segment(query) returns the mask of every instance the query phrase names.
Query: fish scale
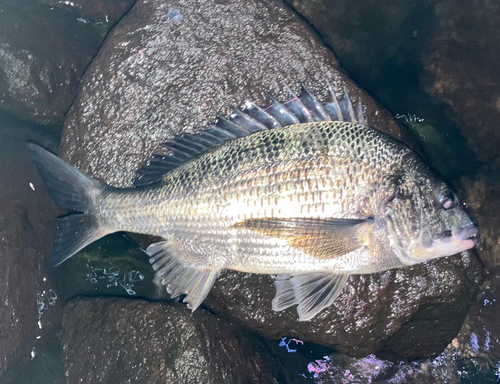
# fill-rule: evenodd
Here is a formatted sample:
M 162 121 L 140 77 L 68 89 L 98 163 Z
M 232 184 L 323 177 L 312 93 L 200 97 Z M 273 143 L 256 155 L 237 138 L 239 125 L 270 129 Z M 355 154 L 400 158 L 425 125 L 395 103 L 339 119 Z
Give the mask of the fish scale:
M 303 86 L 300 95 L 291 94 L 291 99 L 283 103 L 273 100 L 273 105 L 264 108 L 251 105 L 247 111 L 236 111 L 230 118 L 219 118 L 215 125 L 197 135 L 190 134 L 167 141 L 138 174 L 134 188 L 120 189 L 109 187 L 83 174 L 52 154 L 33 144 L 28 145 L 30 152 L 54 201 L 60 205 L 81 212 L 58 219 L 58 231 L 51 258 L 56 266 L 99 237 L 118 231 L 127 231 L 159 236 L 164 239 L 147 247 L 151 263 L 158 277 L 173 297 L 186 294 L 184 299 L 193 310 L 201 304 L 222 270 L 231 269 L 244 272 L 278 274 L 273 308 L 277 312 L 296 304 L 300 320 L 309 320 L 335 300 L 350 274 L 372 273 L 405 266 L 456 253 L 474 246 L 477 230 L 449 187 L 431 171 L 418 155 L 402 143 L 384 133 L 366 125 L 362 105 L 354 108 L 346 90 L 340 100 L 332 89 L 332 102 L 320 102 Z
M 240 261 L 227 244 L 236 231 L 232 226 L 243 219 L 256 219 L 270 217 L 359 218 L 360 202 L 371 207 L 371 211 L 378 209 L 375 202 L 368 201 L 358 195 L 366 196 L 366 190 L 375 189 L 374 180 L 383 180 L 388 168 L 372 168 L 374 163 L 365 162 L 357 157 L 357 148 L 363 145 L 367 157 L 380 156 L 378 145 L 369 146 L 360 140 L 356 130 L 368 131 L 366 127 L 345 123 L 327 122 L 302 124 L 272 131 L 263 131 L 250 136 L 251 140 L 241 139 L 215 149 L 167 174 L 161 184 L 156 187 L 154 196 L 149 189 L 144 197 L 138 189 L 118 191 L 119 198 L 112 194 L 102 201 L 101 211 L 124 212 L 110 215 L 119 221 L 111 224 L 126 231 L 139 232 L 146 227 L 157 236 L 168 237 L 172 232 L 186 234 L 207 245 L 198 256 L 214 265 L 248 271 L 257 271 L 251 264 L 254 256 L 261 257 L 261 249 L 266 249 L 265 254 L 274 257 L 261 258 L 258 264 L 269 273 L 292 272 L 311 262 L 311 256 L 284 243 L 276 245 L 275 240 L 263 237 L 260 242 L 258 255 L 246 250 L 244 241 L 239 244 Z M 395 141 L 391 161 L 384 161 L 394 167 L 400 166 L 401 154 L 409 150 Z M 365 135 L 366 143 L 372 143 L 378 135 L 379 140 L 385 139 L 385 134 L 371 128 Z M 276 257 L 293 259 L 285 272 L 281 265 L 276 270 L 272 269 Z M 238 238 L 255 237 L 252 231 L 239 230 Z M 151 199 L 147 204 L 149 210 L 126 208 L 137 206 L 146 199 Z M 313 197 L 320 192 L 329 192 L 321 195 L 322 200 L 315 202 Z M 281 185 L 287 185 L 286 191 L 276 194 Z M 351 179 L 352 174 L 371 176 Z M 325 183 L 312 183 L 320 179 Z M 124 204 L 116 207 L 116 201 Z M 274 155 L 265 157 L 266 152 Z M 274 177 L 279 175 L 278 184 Z M 242 183 L 247 187 L 241 188 Z

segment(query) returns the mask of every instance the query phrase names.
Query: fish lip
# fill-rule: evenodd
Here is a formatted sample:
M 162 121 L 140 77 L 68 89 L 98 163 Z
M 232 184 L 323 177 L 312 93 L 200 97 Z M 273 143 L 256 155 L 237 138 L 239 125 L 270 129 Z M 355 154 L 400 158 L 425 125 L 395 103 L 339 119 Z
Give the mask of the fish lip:
M 478 227 L 474 225 L 470 225 L 453 231 L 452 235 L 459 243 L 464 245 L 468 249 L 472 248 L 478 244 L 479 238 L 479 232 Z

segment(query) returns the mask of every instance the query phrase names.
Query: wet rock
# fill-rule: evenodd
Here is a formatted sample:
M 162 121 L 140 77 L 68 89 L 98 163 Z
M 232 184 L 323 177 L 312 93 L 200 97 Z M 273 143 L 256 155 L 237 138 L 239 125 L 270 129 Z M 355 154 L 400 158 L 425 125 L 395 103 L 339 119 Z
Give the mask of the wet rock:
M 437 21 L 435 31 L 423 55 L 426 75 L 422 77 L 426 91 L 437 101 L 447 106 L 450 118 L 457 123 L 470 146 L 480 161 L 496 164 L 497 169 L 500 164 L 498 160 L 498 148 L 500 144 L 500 134 L 497 128 L 500 123 L 500 104 L 498 63 L 500 59 L 500 33 L 498 26 L 500 19 L 500 10 L 497 4 L 486 1 L 444 0 L 431 2 Z
M 37 279 L 37 273 L 36 268 L 39 262 L 36 246 L 23 246 L 34 242 L 33 235 L 34 229 L 27 216 L 27 211 L 18 203 L 2 200 L 2 211 L 0 215 L 0 235 L 1 241 L 0 246 L 2 282 L 0 286 L 0 297 L 5 305 L 0 315 L 1 326 L 0 331 L 0 338 L 2 369 L 0 377 L 4 370 L 9 369 L 12 363 L 20 359 L 22 354 L 29 355 L 37 333 L 36 318 L 38 311 L 36 299 L 36 293 L 26 288 L 25 284 L 33 284 Z M 18 260 L 21 256 L 24 260 Z
M 275 293 L 273 277 L 230 272 L 220 277 L 206 301 L 211 310 L 231 316 L 267 337 L 277 339 L 283 336 L 293 337 L 306 341 L 328 346 L 352 356 L 363 356 L 376 351 L 383 351 L 399 357 L 409 359 L 438 354 L 459 331 L 470 304 L 474 300 L 482 270 L 477 258 L 472 254 L 466 254 L 415 266 L 371 275 L 351 276 L 339 297 L 332 305 L 308 322 L 299 322 L 295 308 L 291 308 L 281 312 L 273 312 L 270 305 Z
M 435 358 L 405 362 L 389 360 L 382 353 L 380 356 L 370 355 L 358 358 L 354 358 L 337 353 L 329 354 L 313 360 L 308 364 L 306 377 L 311 378 L 315 377 L 323 383 L 339 384 L 344 383 L 405 383 L 434 383 L 438 384 L 479 383 L 497 383 L 500 377 L 499 362 L 500 357 L 499 348 L 500 339 L 498 321 L 500 314 L 500 307 L 497 301 L 500 284 L 500 269 L 496 267 L 486 271 L 485 281 L 481 288 L 480 299 L 474 303 L 459 333 L 444 350 L 440 355 Z M 291 371 L 303 372 L 307 369 L 303 364 Z M 305 343 L 298 348 L 309 349 L 309 345 Z
M 76 94 L 79 81 L 85 69 L 98 50 L 107 32 L 132 4 L 134 0 L 120 0 L 106 1 L 100 0 L 84 1 L 30 0 L 7 0 L 0 5 L 0 109 L 13 113 L 24 119 L 44 124 L 61 124 L 64 116 Z
M 335 58 L 316 36 L 298 17 L 279 1 L 268 2 L 246 1 L 231 2 L 206 0 L 191 5 L 181 1 L 165 2 L 158 1 L 138 1 L 130 12 L 111 33 L 82 81 L 82 87 L 66 119 L 61 146 L 61 155 L 81 169 L 116 186 L 129 186 L 136 170 L 144 163 L 159 144 L 180 133 L 198 131 L 214 121 L 217 114 L 228 115 L 232 105 L 240 109 L 247 99 L 260 104 L 266 104 L 265 92 L 270 92 L 284 99 L 290 97 L 284 89 L 287 83 L 297 90 L 299 81 L 304 81 L 318 97 L 327 98 L 326 79 L 340 91 L 346 86 L 355 101 L 359 99 L 366 105 L 368 118 L 373 125 L 403 139 L 405 134 L 394 119 L 365 93 L 356 87 L 339 68 Z
M 57 331 L 60 324 L 61 305 L 57 298 L 57 293 L 52 281 L 49 256 L 55 232 L 55 219 L 59 211 L 44 190 L 42 182 L 25 149 L 25 142 L 19 133 L 27 128 L 1 115 L 0 120 L 0 200 L 0 287 L 0 300 L 2 307 L 0 314 L 0 381 L 5 382 L 16 377 L 32 359 L 37 359 L 40 352 Z M 11 136 L 9 132 L 15 132 L 16 136 Z
M 332 48 L 344 69 L 356 80 L 363 80 L 363 86 L 371 90 L 377 89 L 378 100 L 386 100 L 393 95 L 395 99 L 392 108 L 396 107 L 398 103 L 412 97 L 408 76 L 413 59 L 412 51 L 421 43 L 422 27 L 433 21 L 425 17 L 429 12 L 425 2 L 399 0 L 375 4 L 370 0 L 285 0 L 289 5 L 311 24 L 328 46 Z M 393 78 L 392 89 L 386 82 L 389 76 Z M 405 93 L 405 98 L 401 98 L 397 91 Z
M 455 360 L 450 358 L 448 350 L 437 358 L 411 362 L 397 362 L 383 359 L 372 354 L 361 358 L 354 358 L 341 354 L 331 354 L 310 362 L 307 366 L 308 373 L 304 374 L 307 378 L 326 384 L 339 384 L 360 383 L 383 384 L 387 383 L 402 384 L 417 384 L 422 383 L 445 384 L 461 384 L 461 369 Z M 470 378 L 464 374 L 463 378 Z
M 492 268 L 500 265 L 500 214 L 499 210 L 500 204 L 500 182 L 497 171 L 489 166 L 485 166 L 478 174 L 472 177 L 463 177 L 461 183 L 465 193 L 467 203 L 480 229 L 481 237 L 481 242 L 477 248 L 480 256 L 486 266 Z
M 151 303 L 140 300 L 110 299 L 78 299 L 66 304 L 63 319 L 64 334 L 63 338 L 66 375 L 69 382 L 99 382 L 103 383 L 142 382 L 154 383 L 167 382 L 198 383 L 259 383 L 298 382 L 296 378 L 282 372 L 276 361 L 260 338 L 228 321 L 203 310 L 192 313 L 185 307 L 177 304 Z
M 164 287 L 156 283 L 153 270 L 146 252 L 127 236 L 123 233 L 117 233 L 105 237 L 93 243 L 72 257 L 57 268 L 58 282 L 63 289 L 61 293 L 61 299 L 64 303 L 70 298 L 80 295 L 91 296 L 105 296 L 143 298 L 154 300 L 171 299 Z
M 161 142 L 180 133 L 198 131 L 214 120 L 216 114 L 228 114 L 230 105 L 241 107 L 246 99 L 265 105 L 264 91 L 269 91 L 284 99 L 289 96 L 283 91 L 285 83 L 295 86 L 302 80 L 321 98 L 326 98 L 326 79 L 339 90 L 346 86 L 353 98 L 365 104 L 371 124 L 406 142 L 410 140 L 392 117 L 352 83 L 340 69 L 335 58 L 297 16 L 279 2 L 258 3 L 253 1 L 227 2 L 203 1 L 192 7 L 183 2 L 139 1 L 108 37 L 103 47 L 84 77 L 80 91 L 66 119 L 61 146 L 61 155 L 82 170 L 115 186 L 129 186 L 135 172 Z M 248 327 L 268 337 L 296 336 L 359 356 L 382 349 L 406 358 L 439 353 L 458 331 L 481 277 L 481 268 L 476 257 L 469 255 L 377 275 L 352 277 L 337 302 L 311 322 L 299 323 L 294 308 L 277 314 L 270 311 L 274 290 L 271 277 L 228 273 L 221 277 L 206 304 L 217 313 L 232 316 Z

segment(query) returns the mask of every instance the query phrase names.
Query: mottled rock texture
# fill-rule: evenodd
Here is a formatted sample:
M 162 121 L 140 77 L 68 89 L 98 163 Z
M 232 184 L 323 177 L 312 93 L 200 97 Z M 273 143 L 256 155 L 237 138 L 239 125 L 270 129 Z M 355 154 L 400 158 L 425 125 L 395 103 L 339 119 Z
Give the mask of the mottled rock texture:
M 340 91 L 345 85 L 353 97 L 365 104 L 370 123 L 404 141 L 408 139 L 393 118 L 347 78 L 332 54 L 297 16 L 281 3 L 252 0 L 235 2 L 201 1 L 194 5 L 179 1 L 139 1 L 108 37 L 101 50 L 84 76 L 79 93 L 66 119 L 61 146 L 61 155 L 82 170 L 113 185 L 129 186 L 135 172 L 161 142 L 180 133 L 198 131 L 214 120 L 216 114 L 227 114 L 231 105 L 241 107 L 246 99 L 265 104 L 264 92 L 269 91 L 282 98 L 289 97 L 283 90 L 286 83 L 296 88 L 298 81 L 303 81 L 321 98 L 326 96 L 326 79 Z M 337 302 L 310 323 L 297 323 L 294 308 L 278 314 L 270 311 L 274 288 L 270 277 L 228 273 L 220 278 L 206 304 L 218 313 L 235 317 L 243 324 L 267 336 L 294 335 L 359 356 L 382 349 L 406 358 L 438 354 L 458 331 L 481 277 L 481 266 L 473 255 L 446 259 L 398 271 L 390 271 L 380 275 L 352 277 Z
M 473 305 L 458 334 L 438 357 L 408 362 L 389 360 L 383 355 L 378 356 L 370 355 L 359 358 L 353 358 L 337 353 L 331 354 L 326 358 L 313 362 L 314 366 L 323 370 L 318 373 L 318 380 L 326 384 L 368 383 L 377 384 L 389 383 L 414 384 L 424 383 L 445 384 L 474 383 L 497 383 L 499 378 L 498 363 L 500 356 L 500 329 L 497 324 L 500 313 L 500 305 L 497 300 L 500 286 L 500 268 L 496 267 L 486 270 L 484 283 L 481 287 L 479 298 Z M 300 372 L 303 367 L 298 366 L 296 371 Z M 309 348 L 306 343 L 303 348 Z M 316 372 L 312 371 L 310 378 Z
M 63 318 L 64 335 L 63 345 L 67 379 L 69 383 L 81 382 L 98 383 L 184 383 L 189 384 L 208 383 L 298 383 L 298 378 L 282 372 L 280 366 L 260 338 L 229 321 L 203 310 L 192 313 L 184 306 L 176 304 L 152 303 L 140 300 L 112 299 L 76 299 L 65 306 Z
M 14 377 L 22 371 L 23 365 L 31 360 L 31 351 L 35 350 L 35 356 L 44 343 L 57 332 L 61 310 L 60 302 L 48 291 L 53 288 L 49 256 L 55 232 L 55 219 L 59 211 L 54 205 L 45 191 L 41 180 L 25 149 L 25 138 L 21 132 L 29 136 L 29 128 L 14 119 L 1 115 L 0 122 L 0 215 L 0 382 L 8 382 L 7 378 Z M 32 128 L 39 131 L 40 127 Z
M 395 0 L 388 2 L 381 2 L 369 0 L 284 0 L 289 4 L 315 29 L 326 44 L 332 49 L 342 66 L 358 84 L 369 92 L 380 103 L 396 114 L 410 114 L 425 118 L 427 123 L 435 124 L 437 119 L 441 126 L 444 122 L 435 115 L 440 113 L 429 99 L 425 100 L 419 82 L 419 76 L 423 68 L 421 56 L 426 47 L 427 40 L 435 27 L 435 18 L 431 1 L 403 0 Z
M 470 146 L 480 161 L 491 164 L 498 171 L 500 164 L 498 149 L 500 145 L 500 79 L 499 63 L 500 59 L 500 8 L 496 2 L 481 0 L 476 1 L 460 0 L 444 0 L 440 1 L 431 1 L 437 22 L 435 30 L 423 55 L 426 75 L 423 79 L 426 91 L 437 101 L 443 103 L 448 109 L 450 118 L 458 125 Z
M 484 166 L 482 170 L 476 175 L 469 177 L 463 177 L 462 182 L 466 195 L 466 200 L 481 230 L 481 242 L 479 248 L 479 254 L 486 266 L 492 268 L 500 266 L 500 198 L 500 181 L 498 177 L 498 172 L 494 167 Z
M 216 114 L 230 114 L 230 106 L 241 108 L 247 99 L 260 104 L 266 104 L 265 92 L 270 92 L 284 99 L 290 97 L 283 89 L 287 83 L 297 89 L 299 81 L 304 81 L 320 98 L 327 95 L 326 79 L 330 81 L 340 92 L 346 85 L 355 101 L 360 98 L 367 109 L 367 115 L 373 125 L 401 139 L 404 135 L 393 118 L 367 95 L 356 87 L 339 68 L 333 55 L 298 17 L 279 1 L 266 2 L 257 0 L 231 2 L 206 0 L 191 4 L 180 1 L 165 2 L 158 1 L 138 1 L 131 11 L 110 34 L 82 81 L 81 89 L 66 119 L 61 146 L 61 155 L 81 169 L 114 185 L 129 186 L 138 167 L 144 163 L 157 146 L 168 138 L 184 132 L 198 131 L 215 120 Z
M 98 50 L 107 32 L 132 4 L 134 0 L 115 0 L 111 1 L 99 0 L 82 1 L 34 0 L 7 0 L 0 3 L 0 109 L 13 113 L 24 119 L 44 124 L 61 124 L 64 116 L 76 94 L 79 81 L 84 71 Z
M 234 317 L 247 326 L 270 338 L 276 339 L 285 335 L 332 347 L 351 356 L 363 356 L 376 351 L 384 351 L 400 357 L 409 359 L 438 354 L 459 331 L 470 304 L 475 298 L 478 283 L 482 280 L 481 267 L 476 256 L 471 254 L 447 258 L 429 263 L 373 275 L 351 276 L 339 297 L 330 308 L 326 309 L 309 322 L 299 322 L 294 307 L 281 312 L 272 312 L 271 301 L 275 293 L 271 277 L 264 275 L 253 275 L 234 272 L 228 272 L 220 277 L 206 303 L 213 311 Z

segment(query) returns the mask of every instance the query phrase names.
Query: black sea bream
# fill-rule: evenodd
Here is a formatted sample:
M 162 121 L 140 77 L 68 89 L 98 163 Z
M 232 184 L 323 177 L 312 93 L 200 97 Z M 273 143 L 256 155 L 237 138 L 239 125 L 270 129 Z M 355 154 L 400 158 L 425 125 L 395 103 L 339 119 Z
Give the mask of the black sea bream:
M 279 311 L 296 304 L 300 320 L 309 320 L 335 300 L 350 274 L 366 274 L 402 267 L 453 254 L 474 247 L 477 230 L 449 186 L 436 176 L 415 152 L 394 138 L 367 125 L 361 107 L 354 109 L 346 91 L 339 100 L 331 89 L 332 102 L 320 102 L 303 86 L 301 94 L 284 103 L 274 100 L 271 106 L 263 108 L 252 105 L 244 111 L 237 111 L 228 119 L 220 118 L 215 126 L 196 135 L 189 134 L 167 141 L 163 148 L 169 154 L 154 156 L 140 172 L 133 189 L 119 189 L 108 186 L 80 172 L 59 158 L 34 144 L 29 144 L 30 153 L 54 201 L 61 206 L 80 212 L 59 219 L 57 236 L 53 251 L 53 264 L 58 265 L 92 242 L 109 233 L 124 231 L 160 236 L 165 240 L 151 245 L 147 250 L 157 275 L 173 297 L 186 294 L 185 300 L 193 311 L 202 303 L 221 271 L 229 269 L 251 273 L 278 274 L 273 309 Z

